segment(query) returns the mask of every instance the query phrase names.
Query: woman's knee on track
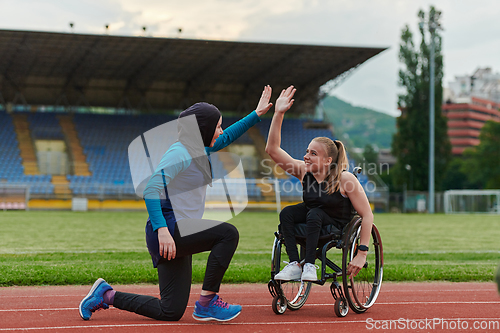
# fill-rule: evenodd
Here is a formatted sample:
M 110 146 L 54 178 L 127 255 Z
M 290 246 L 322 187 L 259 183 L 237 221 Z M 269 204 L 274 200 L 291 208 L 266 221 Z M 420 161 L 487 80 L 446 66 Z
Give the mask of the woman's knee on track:
M 180 305 L 171 298 L 166 302 L 164 300 L 160 300 L 160 306 L 159 313 L 155 319 L 165 321 L 178 321 L 181 319 L 185 312 L 187 304 L 182 304 L 183 302 L 179 302 L 181 303 Z
M 169 309 L 168 311 L 162 311 L 160 315 L 156 318 L 157 320 L 168 321 L 179 321 L 182 317 L 184 314 L 185 310 L 179 310 L 173 311 Z
M 227 243 L 232 244 L 233 244 L 236 248 L 239 241 L 239 233 L 236 227 L 231 224 L 227 223 L 224 223 L 225 227 L 224 235 L 224 239 Z

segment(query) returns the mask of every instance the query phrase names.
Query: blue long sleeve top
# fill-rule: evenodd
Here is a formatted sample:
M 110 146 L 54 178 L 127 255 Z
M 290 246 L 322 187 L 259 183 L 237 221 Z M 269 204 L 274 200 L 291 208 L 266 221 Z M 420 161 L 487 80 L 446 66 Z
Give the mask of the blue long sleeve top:
M 167 227 L 173 236 L 176 221 L 185 218 L 202 218 L 207 184 L 203 185 L 203 176 L 194 163 L 190 163 L 192 158 L 181 142 L 176 142 L 167 150 L 149 181 L 144 191 L 144 198 L 151 223 L 154 231 L 162 227 Z M 221 150 L 237 139 L 251 127 L 261 120 L 254 110 L 253 112 L 227 128 L 216 140 L 213 147 L 206 147 L 205 151 L 208 156 L 212 153 Z

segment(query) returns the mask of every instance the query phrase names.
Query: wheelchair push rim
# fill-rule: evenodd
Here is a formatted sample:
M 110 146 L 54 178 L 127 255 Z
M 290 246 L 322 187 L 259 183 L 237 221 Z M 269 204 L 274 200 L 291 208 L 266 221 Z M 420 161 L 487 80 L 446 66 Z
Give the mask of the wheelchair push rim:
M 362 270 L 358 273 L 356 277 L 350 278 L 347 274 L 347 268 L 349 263 L 356 255 L 360 240 L 361 218 L 359 217 L 352 224 L 346 236 L 345 248 L 343 250 L 343 270 L 342 274 L 343 284 L 347 300 L 351 309 L 357 313 L 363 313 L 374 304 L 380 291 L 383 274 L 383 252 L 381 239 L 377 227 L 373 224 L 370 240 L 370 249 L 367 256 L 367 261 Z

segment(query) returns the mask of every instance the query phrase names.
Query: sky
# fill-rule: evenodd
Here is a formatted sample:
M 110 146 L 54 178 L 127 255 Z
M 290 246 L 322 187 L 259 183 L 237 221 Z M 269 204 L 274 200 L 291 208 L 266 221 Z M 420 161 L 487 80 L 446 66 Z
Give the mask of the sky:
M 101 34 L 106 33 L 105 24 L 109 25 L 108 34 L 126 36 L 176 37 L 194 39 L 214 39 L 219 40 L 363 47 L 385 47 L 389 49 L 364 63 L 330 93 L 354 105 L 371 108 L 388 114 L 397 115 L 397 95 L 403 91 L 398 85 L 398 72 L 401 67 L 398 57 L 401 30 L 408 24 L 414 34 L 418 36 L 418 21 L 417 14 L 420 9 L 427 11 L 431 5 L 442 11 L 444 71 L 445 75 L 443 83 L 445 87 L 457 76 L 472 75 L 478 67 L 491 67 L 494 72 L 500 72 L 500 1 L 494 0 L 328 0 L 144 0 L 0 0 L 0 29 L 66 32 Z M 74 25 L 73 31 L 69 25 L 71 21 Z M 146 26 L 146 33 L 141 29 Z

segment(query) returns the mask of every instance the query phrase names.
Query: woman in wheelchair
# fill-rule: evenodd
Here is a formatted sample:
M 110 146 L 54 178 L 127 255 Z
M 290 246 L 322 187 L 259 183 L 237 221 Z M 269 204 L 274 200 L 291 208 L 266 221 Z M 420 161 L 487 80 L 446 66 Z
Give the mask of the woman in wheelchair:
M 350 262 L 347 269 L 347 275 L 355 277 L 365 264 L 373 221 L 373 215 L 366 195 L 360 183 L 352 173 L 346 172 L 348 168 L 348 159 L 343 145 L 339 140 L 334 141 L 325 137 L 317 137 L 310 142 L 303 160 L 294 159 L 280 147 L 281 143 L 281 128 L 285 112 L 291 108 L 296 89 L 292 86 L 282 91 L 276 102 L 274 115 L 271 124 L 266 147 L 266 151 L 275 162 L 284 170 L 302 181 L 303 189 L 303 202 L 283 209 L 279 217 L 286 248 L 290 263 L 274 276 L 275 280 L 287 281 L 299 279 L 303 281 L 317 281 L 317 275 L 315 263 L 316 255 L 316 249 L 322 226 L 332 224 L 341 231 L 352 219 L 352 206 L 362 218 L 360 237 L 360 244 L 356 255 Z M 295 237 L 294 224 L 307 223 L 305 262 L 301 267 Z

